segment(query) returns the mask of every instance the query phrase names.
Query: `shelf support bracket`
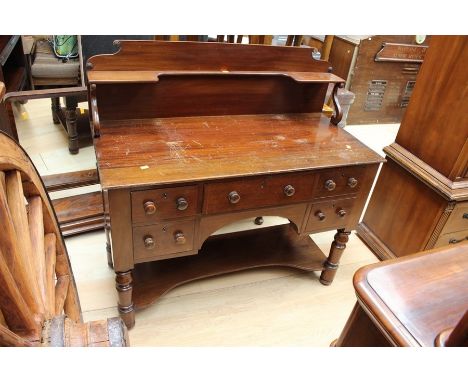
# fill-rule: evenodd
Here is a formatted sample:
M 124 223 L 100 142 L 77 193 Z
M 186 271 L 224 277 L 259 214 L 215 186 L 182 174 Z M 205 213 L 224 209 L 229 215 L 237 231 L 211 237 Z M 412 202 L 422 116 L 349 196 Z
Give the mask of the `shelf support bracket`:
M 339 102 L 337 93 L 339 88 L 344 88 L 345 84 L 345 83 L 341 82 L 340 83 L 336 83 L 333 89 L 332 95 L 332 99 L 335 111 L 333 116 L 331 117 L 331 121 L 334 125 L 338 125 L 338 124 L 341 120 L 343 116 L 343 111 L 341 106 Z

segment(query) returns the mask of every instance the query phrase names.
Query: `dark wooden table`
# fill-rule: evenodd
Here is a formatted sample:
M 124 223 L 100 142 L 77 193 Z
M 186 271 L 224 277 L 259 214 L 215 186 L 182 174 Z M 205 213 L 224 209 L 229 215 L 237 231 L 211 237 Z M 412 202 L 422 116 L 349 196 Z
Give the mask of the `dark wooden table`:
M 125 42 L 115 56 L 94 56 L 88 62 L 91 110 L 99 175 L 109 216 L 113 260 L 119 296 L 119 311 L 130 328 L 134 323 L 134 309 L 146 307 L 169 290 L 188 281 L 243 269 L 273 265 L 294 267 L 308 271 L 322 271 L 320 281 L 327 286 L 332 282 L 350 232 L 357 224 L 379 164 L 383 159 L 348 133 L 336 126 L 341 116 L 341 109 L 336 100 L 336 91 L 345 82 L 329 72 L 328 62 L 313 60 L 310 49 L 211 43 Z M 233 234 L 210 236 L 228 223 L 260 216 L 282 216 L 291 222 L 283 226 Z M 310 238 L 308 234 L 333 229 L 338 229 L 328 257 L 324 255 Z M 329 84 L 334 85 L 335 115 L 331 119 L 321 112 Z
M 438 335 L 448 329 L 453 329 L 468 310 L 468 244 L 463 243 L 418 253 L 399 259 L 386 261 L 361 268 L 354 277 L 354 284 L 358 300 L 342 333 L 334 346 L 434 346 Z

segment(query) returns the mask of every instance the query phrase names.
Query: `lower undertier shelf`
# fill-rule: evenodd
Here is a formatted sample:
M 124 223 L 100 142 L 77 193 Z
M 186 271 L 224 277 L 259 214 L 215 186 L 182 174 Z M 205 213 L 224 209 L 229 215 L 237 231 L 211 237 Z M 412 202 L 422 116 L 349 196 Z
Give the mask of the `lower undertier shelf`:
M 326 257 L 309 236 L 299 236 L 289 224 L 277 226 L 213 236 L 206 241 L 197 255 L 145 263 L 135 265 L 133 272 L 133 301 L 136 309 L 141 309 L 147 307 L 173 288 L 192 281 L 213 276 L 254 268 L 275 266 L 295 268 L 306 271 L 323 271 Z

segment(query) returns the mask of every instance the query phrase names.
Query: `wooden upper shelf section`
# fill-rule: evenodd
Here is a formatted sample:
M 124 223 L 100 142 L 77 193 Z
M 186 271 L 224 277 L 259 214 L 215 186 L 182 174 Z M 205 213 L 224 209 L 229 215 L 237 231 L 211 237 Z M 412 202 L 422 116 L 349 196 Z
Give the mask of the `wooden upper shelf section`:
M 229 44 L 201 42 L 134 41 L 127 40 L 114 42 L 121 49 L 115 54 L 93 56 L 87 62 L 88 77 L 95 71 L 154 71 L 158 72 L 175 71 L 211 71 L 220 72 L 225 71 L 234 72 L 238 71 L 271 72 L 331 72 L 331 66 L 327 61 L 317 60 L 312 57 L 313 50 L 309 48 L 260 45 Z
M 330 125 L 330 119 L 320 113 L 306 114 L 277 114 L 209 116 L 102 121 L 102 134 L 95 142 L 101 185 L 105 189 L 139 185 L 170 184 L 235 177 L 365 164 L 383 162 L 382 158 L 344 130 Z
M 92 71 L 88 72 L 88 81 L 95 84 L 104 83 L 147 83 L 158 82 L 161 76 L 281 76 L 289 78 L 300 83 L 343 83 L 346 81 L 332 73 L 316 72 L 292 72 L 258 71 L 193 71 L 183 70 L 163 71 L 126 71 L 121 70 L 117 71 Z

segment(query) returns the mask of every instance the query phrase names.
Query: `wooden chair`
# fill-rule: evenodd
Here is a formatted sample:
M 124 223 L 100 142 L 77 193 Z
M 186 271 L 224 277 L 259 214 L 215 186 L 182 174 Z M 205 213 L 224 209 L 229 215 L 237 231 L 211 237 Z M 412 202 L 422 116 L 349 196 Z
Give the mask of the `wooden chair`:
M 67 251 L 53 208 L 37 171 L 25 151 L 12 138 L 0 132 L 0 220 L 2 224 L 2 230 L 0 234 L 0 333 L 0 346 L 128 346 L 127 332 L 120 318 L 83 323 L 78 295 Z M 0 85 L 0 92 L 3 97 L 3 84 Z

